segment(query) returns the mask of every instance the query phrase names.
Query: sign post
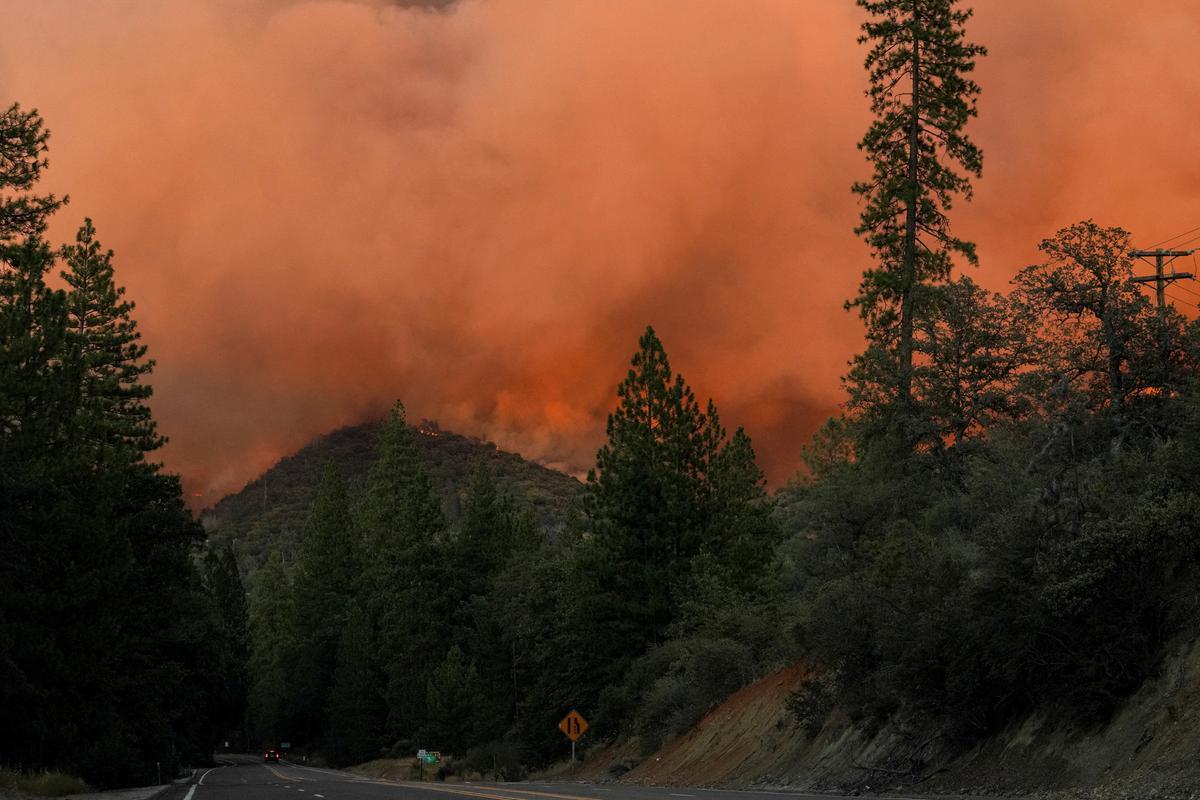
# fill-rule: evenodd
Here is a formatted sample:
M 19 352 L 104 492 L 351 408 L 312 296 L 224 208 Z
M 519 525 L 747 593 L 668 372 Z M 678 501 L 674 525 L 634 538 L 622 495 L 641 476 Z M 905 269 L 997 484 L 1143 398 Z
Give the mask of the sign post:
M 576 742 L 587 730 L 589 726 L 586 720 L 576 710 L 572 710 L 560 722 L 558 726 L 561 732 L 571 740 L 571 761 L 574 762 L 576 757 Z

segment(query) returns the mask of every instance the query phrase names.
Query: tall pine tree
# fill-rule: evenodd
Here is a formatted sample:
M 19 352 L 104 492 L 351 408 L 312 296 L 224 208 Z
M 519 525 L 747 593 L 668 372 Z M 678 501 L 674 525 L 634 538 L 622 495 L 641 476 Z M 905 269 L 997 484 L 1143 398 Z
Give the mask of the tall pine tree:
M 337 463 L 330 460 L 325 467 L 303 535 L 294 582 L 297 637 L 301 643 L 295 664 L 294 690 L 298 729 L 293 732 L 293 738 L 306 743 L 319 741 L 334 670 L 338 644 L 360 587 L 361 557 L 357 533 L 352 519 L 348 486 Z
M 377 755 L 383 723 L 383 710 L 369 622 L 364 612 L 356 606 L 349 611 L 338 645 L 332 684 L 326 708 L 325 753 L 332 765 L 339 766 L 363 762 Z
M 291 728 L 290 709 L 292 663 L 296 653 L 294 597 L 292 580 L 278 552 L 273 552 L 264 566 L 256 573 L 250 598 L 249 621 L 251 648 L 249 666 L 251 681 L 250 704 L 248 709 L 250 737 L 258 745 L 277 745 Z
M 865 271 L 857 296 L 852 302 L 867 326 L 868 351 L 857 358 L 849 377 L 851 383 L 878 382 L 883 401 L 898 405 L 902 415 L 911 414 L 915 320 L 926 311 L 927 289 L 948 279 L 955 254 L 976 264 L 975 245 L 951 234 L 948 212 L 957 196 L 972 197 L 970 178 L 981 174 L 982 153 L 963 133 L 968 120 L 975 115 L 979 86 L 968 77 L 986 48 L 966 41 L 965 25 L 973 12 L 959 8 L 958 0 L 857 0 L 870 15 L 859 41 L 872 45 L 866 60 L 870 83 L 867 93 L 875 119 L 859 145 L 875 168 L 870 180 L 853 185 L 865 203 L 857 231 L 869 245 L 878 265 Z
M 216 617 L 220 666 L 219 672 L 215 677 L 219 683 L 219 692 L 214 698 L 216 705 L 214 715 L 223 732 L 236 731 L 243 734 L 246 706 L 249 689 L 249 678 L 247 670 L 249 655 L 249 613 L 247 597 L 235 556 L 229 545 L 219 551 L 209 550 L 204 559 L 204 577 Z
M 360 515 L 368 548 L 367 609 L 377 639 L 388 712 L 387 728 L 393 741 L 402 738 L 413 740 L 426 722 L 424 681 L 445 650 L 440 626 L 451 621 L 456 610 L 457 587 L 445 580 L 444 523 L 441 504 L 419 454 L 412 429 L 407 425 L 404 407 L 397 402 L 380 436 L 375 463 L 370 470 Z
M 102 249 L 91 219 L 87 219 L 77 232 L 75 244 L 64 247 L 62 253 L 66 266 L 62 276 L 68 285 L 68 338 L 82 369 L 80 411 L 86 418 L 83 427 L 95 440 L 91 443 L 104 453 L 118 452 L 138 458 L 164 444 L 146 403 L 152 393 L 151 387 L 140 380 L 154 369 L 154 362 L 145 358 L 147 351 L 132 315 L 135 305 L 125 298 L 125 289 L 114 282 L 113 251 Z

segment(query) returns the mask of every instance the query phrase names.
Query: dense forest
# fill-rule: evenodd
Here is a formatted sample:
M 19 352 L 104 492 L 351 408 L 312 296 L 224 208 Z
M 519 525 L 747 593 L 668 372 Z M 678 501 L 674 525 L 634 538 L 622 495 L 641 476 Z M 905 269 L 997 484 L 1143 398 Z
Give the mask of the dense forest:
M 202 760 L 219 732 L 236 728 L 251 745 L 282 743 L 337 766 L 436 748 L 475 770 L 513 779 L 566 753 L 556 722 L 572 708 L 591 721 L 591 741 L 636 738 L 647 753 L 737 689 L 779 665 L 803 661 L 815 674 L 789 701 L 794 724 L 814 735 L 836 711 L 868 727 L 898 718 L 966 745 L 1032 708 L 1088 723 L 1103 719 L 1152 672 L 1175 637 L 1200 633 L 1200 497 L 1188 478 L 1200 447 L 1200 325 L 1142 294 L 1128 232 L 1086 219 L 1046 233 L 1037 262 L 1014 270 L 1008 292 L 989 291 L 965 274 L 977 260 L 974 245 L 954 235 L 949 214 L 982 175 L 983 155 L 966 134 L 981 90 L 970 77 L 986 50 L 966 37 L 971 13 L 952 0 L 862 0 L 872 122 L 860 144 L 872 174 L 853 188 L 863 202 L 857 229 L 872 258 L 849 308 L 863 319 L 866 346 L 848 366 L 844 409 L 821 427 L 804 453 L 806 467 L 783 489 L 769 494 L 745 430 L 726 431 L 714 402 L 702 402 L 672 365 L 653 327 L 640 336 L 586 484 L 550 518 L 538 511 L 548 503 L 483 456 L 446 481 L 400 405 L 367 436 L 373 453 L 326 459 L 307 509 L 289 493 L 287 537 L 253 536 L 255 550 L 241 553 L 249 600 L 232 546 L 253 524 L 209 541 L 183 507 L 177 482 L 146 459 L 161 442 L 146 407 L 150 362 L 91 223 L 65 248 L 45 242 L 45 219 L 63 203 L 34 193 L 47 141 L 39 117 L 13 106 L 0 121 L 0 379 L 0 714 L 0 762 L 69 768 L 100 784 L 139 780 L 155 761 Z M 230 525 L 250 519 L 254 493 L 224 509 Z M 49 289 L 44 278 L 59 263 L 67 288 Z
M 0 765 L 28 770 L 56 768 L 78 775 L 97 786 L 147 784 L 173 775 L 179 764 L 207 762 L 219 730 L 239 727 L 246 690 L 246 598 L 234 560 L 227 552 L 198 557 L 203 532 L 183 504 L 179 481 L 147 458 L 163 443 L 147 405 L 153 361 L 147 359 L 130 303 L 115 278 L 112 252 L 102 248 L 91 220 L 84 220 L 73 243 L 57 247 L 46 239 L 47 221 L 67 200 L 37 193 L 37 183 L 45 168 L 48 134 L 38 113 L 11 105 L 0 118 Z M 62 288 L 52 288 L 46 278 L 58 268 Z

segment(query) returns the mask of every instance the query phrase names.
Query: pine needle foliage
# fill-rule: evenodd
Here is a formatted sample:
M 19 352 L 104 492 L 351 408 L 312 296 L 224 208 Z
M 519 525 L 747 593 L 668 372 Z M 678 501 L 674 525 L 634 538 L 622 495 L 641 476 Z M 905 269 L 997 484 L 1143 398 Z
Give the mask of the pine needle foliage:
M 913 333 L 915 321 L 924 311 L 929 288 L 948 280 L 954 255 L 976 264 L 975 245 L 952 234 L 948 214 L 956 197 L 971 198 L 971 177 L 981 175 L 982 153 L 963 131 L 975 114 L 979 87 L 969 76 L 986 49 L 966 40 L 965 27 L 973 12 L 959 7 L 957 0 L 858 0 L 858 5 L 870 14 L 859 41 L 871 46 L 865 63 L 870 83 L 867 93 L 875 119 L 858 145 L 874 167 L 871 179 L 852 186 L 864 203 L 857 232 L 869 246 L 877 265 L 865 271 L 857 295 L 847 306 L 856 308 L 867 326 L 868 352 L 857 358 L 849 380 L 860 381 L 863 365 L 875 359 L 888 363 L 886 394 L 903 409 L 911 403 L 913 374 Z
M 132 315 L 136 305 L 125 298 L 125 289 L 114 282 L 113 251 L 104 249 L 96 237 L 96 230 L 90 217 L 78 230 L 75 243 L 64 247 L 61 253 L 67 268 L 61 273 L 69 288 L 67 296 L 69 342 L 81 364 L 81 413 L 89 419 L 84 426 L 95 438 L 95 446 L 101 450 L 124 452 L 137 459 L 163 445 L 166 440 L 158 434 L 147 402 L 152 394 L 152 387 L 140 380 L 152 372 L 155 362 L 146 358 L 147 351 Z

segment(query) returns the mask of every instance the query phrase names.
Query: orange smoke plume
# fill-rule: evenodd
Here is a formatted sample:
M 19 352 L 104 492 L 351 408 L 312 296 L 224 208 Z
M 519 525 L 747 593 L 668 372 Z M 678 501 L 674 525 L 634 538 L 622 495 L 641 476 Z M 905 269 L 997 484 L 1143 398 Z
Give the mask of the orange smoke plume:
M 8 32 L 0 54 L 0 100 L 39 107 L 53 132 L 49 188 L 73 195 L 53 234 L 63 241 L 86 212 L 112 248 L 158 366 L 154 408 L 171 442 L 162 457 L 205 499 L 234 488 L 320 431 L 379 415 L 399 396 L 413 413 L 573 471 L 589 466 L 618 380 L 645 324 L 653 323 L 697 394 L 716 398 L 727 426 L 746 425 L 775 483 L 797 468 L 800 445 L 842 399 L 838 378 L 861 341 L 860 324 L 840 306 L 853 293 L 869 255 L 852 234 L 858 211 L 848 186 L 868 171 L 854 145 L 868 123 L 857 12 L 850 0 L 708 0 L 684 3 L 655 0 L 477 0 L 416 4 L 338 0 L 159 0 L 147 3 L 0 0 Z M 969 129 L 986 153 L 976 199 L 955 212 L 958 231 L 980 243 L 979 280 L 998 289 L 1033 256 L 1037 239 L 1082 216 L 1124 226 L 1149 243 L 1198 224 L 1195 104 L 1200 84 L 1193 46 L 1200 36 L 1200 7 L 1190 0 L 978 0 L 970 36 L 992 50 L 979 69 L 981 117 Z

